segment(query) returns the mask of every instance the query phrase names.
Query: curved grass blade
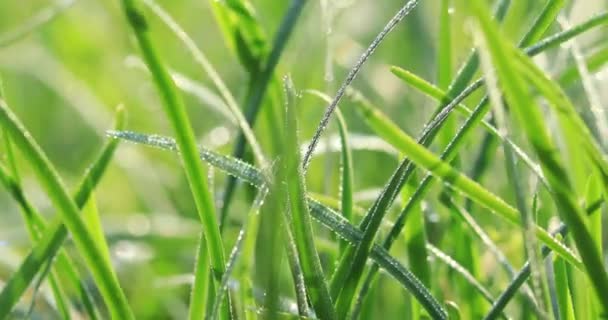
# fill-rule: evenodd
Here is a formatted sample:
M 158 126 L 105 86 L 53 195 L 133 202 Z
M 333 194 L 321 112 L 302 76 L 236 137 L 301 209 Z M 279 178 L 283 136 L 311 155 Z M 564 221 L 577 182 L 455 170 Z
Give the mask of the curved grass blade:
M 14 306 L 33 280 L 38 270 L 42 270 L 46 261 L 52 260 L 68 235 L 67 230 L 60 217 L 56 217 L 42 234 L 39 240 L 16 272 L 11 277 L 0 294 L 0 318 L 4 317 Z M 99 182 L 111 159 L 119 141 L 110 141 L 104 147 L 102 151 L 87 171 L 74 196 L 75 201 L 79 208 L 83 207 L 92 191 Z M 95 308 L 89 293 L 85 285 L 78 282 L 79 276 L 74 266 L 69 266 L 69 261 L 64 263 L 63 254 L 58 255 L 57 264 L 66 272 L 72 283 L 77 284 L 76 287 L 81 296 L 86 308 L 92 319 L 98 318 L 95 314 Z M 124 109 L 119 107 L 116 114 L 115 129 L 119 130 L 123 129 L 125 122 Z
M 44 229 L 44 224 L 41 219 L 40 215 L 26 199 L 20 186 L 11 176 L 6 168 L 0 164 L 0 181 L 13 197 L 20 205 L 22 213 L 30 239 L 34 242 L 40 238 L 40 231 Z M 41 285 L 47 274 L 50 273 L 49 282 L 57 308 L 62 317 L 69 319 L 70 317 L 65 295 L 58 277 L 56 268 L 51 272 L 50 264 L 47 265 L 40 274 L 38 283 L 34 287 L 34 293 L 28 314 L 32 314 L 36 298 L 36 293 Z M 10 150 L 10 145 L 7 144 L 8 149 Z M 9 151 L 9 163 L 11 158 Z
M 385 250 L 377 245 L 372 248 L 370 256 L 374 260 L 393 277 L 399 281 L 401 285 L 414 295 L 421 304 L 434 319 L 445 319 L 446 315 L 439 303 L 435 300 L 426 287 L 409 271 L 404 267 Z M 269 184 L 258 169 L 237 159 L 221 155 L 206 149 L 201 149 L 200 154 L 202 160 L 258 188 L 263 188 Z M 321 223 L 342 238 L 354 244 L 359 242 L 363 235 L 359 230 L 334 211 L 309 197 L 308 204 L 312 217 Z M 114 138 L 152 146 L 167 150 L 176 151 L 176 144 L 173 139 L 156 135 L 148 135 L 127 131 L 109 131 L 108 135 Z
M 394 29 L 397 24 L 405 18 L 418 4 L 418 0 L 410 0 L 399 10 L 376 37 L 354 66 L 349 72 L 346 78 L 338 90 L 332 102 L 327 108 L 320 122 L 314 135 L 304 156 L 303 165 L 305 174 L 314 151 L 322 134 L 326 127 L 330 119 L 332 114 L 337 107 L 340 101 L 345 94 L 346 90 L 358 74 L 362 67 L 388 34 Z
M 2 138 L 4 142 L 6 158 L 10 172 L 0 164 L 0 181 L 20 206 L 22 215 L 26 224 L 26 228 L 33 243 L 40 239 L 41 233 L 45 228 L 45 222 L 42 216 L 26 197 L 21 187 L 19 173 L 10 137 L 5 133 Z M 63 270 L 72 286 L 78 290 L 87 315 L 91 319 L 97 319 L 97 315 L 89 294 L 84 286 L 81 282 L 72 262 L 65 252 L 61 252 L 57 260 L 57 267 L 53 269 L 50 275 L 50 285 L 54 295 L 55 301 L 63 317 L 69 319 L 70 317 L 65 296 L 61 287 L 57 270 Z M 0 98 L 4 98 L 4 94 L 1 79 L 0 80 Z M 40 273 L 41 284 L 47 273 Z M 32 301 L 32 309 L 35 300 L 34 298 Z
M 341 197 L 340 208 L 340 212 L 347 221 L 353 221 L 354 200 L 353 199 L 353 181 L 354 177 L 353 170 L 352 157 L 350 143 L 347 126 L 343 116 L 340 110 L 336 108 L 336 120 L 338 125 L 341 148 L 341 186 L 340 193 Z M 328 95 L 316 90 L 306 90 L 305 93 L 308 93 L 318 97 L 327 103 L 331 103 L 331 99 Z M 340 255 L 342 255 L 345 251 L 347 244 L 341 241 L 340 250 Z
M 449 267 L 455 271 L 460 275 L 483 296 L 485 300 L 492 304 L 495 300 L 491 293 L 467 270 L 455 260 L 447 254 L 431 244 L 427 242 L 426 247 L 430 253 Z
M 97 244 L 88 233 L 85 225 L 79 215 L 77 206 L 69 196 L 61 180 L 49 160 L 13 113 L 8 108 L 4 101 L 0 101 L 0 121 L 5 129 L 11 135 L 12 140 L 31 164 L 41 184 L 60 213 L 72 235 L 78 249 L 85 259 L 113 316 L 118 318 L 129 319 L 134 318 L 127 303 L 126 298 L 118 282 L 111 266 L 106 263 Z
M 300 161 L 300 153 L 297 135 L 296 100 L 296 94 L 290 79 L 286 78 L 284 82 L 287 104 L 287 109 L 283 158 L 285 162 L 281 164 L 282 178 L 287 187 L 287 194 L 292 220 L 291 227 L 295 240 L 299 259 L 301 263 L 304 279 L 311 302 L 318 317 L 325 319 L 334 319 L 336 316 L 325 280 L 319 257 L 314 244 L 314 239 L 309 210 L 306 204 L 306 193 Z
M 540 14 L 536 18 L 532 25 L 517 46 L 522 47 L 526 47 L 538 41 L 545 34 L 548 29 L 555 21 L 559 13 L 565 4 L 565 0 L 548 0 Z
M 256 17 L 252 6 L 248 0 L 231 0 L 222 2 L 214 1 L 210 1 L 210 4 L 228 47 L 239 59 L 241 63 L 249 73 L 256 74 L 261 70 L 265 56 L 267 53 L 267 44 L 266 37 Z
M 207 309 L 207 305 L 214 283 L 210 279 L 210 274 L 209 257 L 204 236 L 204 232 L 201 229 L 197 246 L 197 251 L 194 266 L 194 279 L 190 291 L 188 313 L 188 319 L 191 320 L 203 319 Z
M 602 297 L 603 293 L 608 292 L 608 277 L 601 258 L 596 251 L 594 243 L 585 225 L 582 211 L 573 197 L 573 190 L 567 174 L 562 166 L 560 157 L 555 151 L 554 145 L 545 126 L 542 113 L 534 101 L 510 62 L 516 49 L 510 46 L 502 38 L 496 27 L 486 16 L 486 10 L 480 1 L 475 1 L 474 12 L 478 26 L 484 37 L 506 99 L 536 152 L 540 160 L 542 168 L 552 189 L 553 197 L 560 211 L 562 217 L 573 230 L 573 238 L 582 258 L 587 273 L 593 280 L 594 287 L 603 304 L 605 309 L 608 308 L 608 299 Z
M 280 91 L 278 82 L 274 77 L 274 72 L 286 45 L 292 33 L 304 7 L 306 0 L 292 0 L 286 13 L 283 18 L 273 41 L 272 49 L 267 57 L 262 57 L 265 62 L 265 67 L 258 72 L 253 72 L 251 75 L 250 88 L 244 106 L 246 120 L 252 128 L 255 124 L 268 88 L 270 84 L 273 84 L 271 88 Z M 229 208 L 236 185 L 236 179 L 231 176 L 228 179 L 223 198 L 223 206 L 221 214 L 221 221 L 223 225 L 228 213 Z M 234 158 L 242 159 L 245 153 L 246 142 L 243 134 L 240 132 L 236 139 L 235 146 L 232 154 Z M 274 101 L 271 107 L 276 107 Z M 262 60 L 257 63 L 262 64 Z
M 543 281 L 545 273 L 537 244 L 538 242 L 533 230 L 535 223 L 527 203 L 524 193 L 526 189 L 517 170 L 512 148 L 507 143 L 503 143 L 503 149 L 506 166 L 507 175 L 509 183 L 512 187 L 516 202 L 516 205 L 521 215 L 521 219 L 523 227 L 524 248 L 526 255 L 529 259 L 532 272 L 532 291 L 536 299 L 539 308 L 542 313 L 541 318 L 547 318 L 545 308 L 547 287 L 545 281 Z M 494 108 L 494 117 L 501 134 L 505 138 L 510 137 L 510 130 L 507 121 L 506 110 L 498 84 L 498 79 L 492 66 L 492 61 L 489 55 L 488 45 L 484 40 L 477 29 L 473 29 L 473 37 L 480 53 L 482 65 L 482 69 L 485 75 L 489 98 Z M 533 207 L 533 211 L 536 215 L 536 208 L 537 200 L 534 196 Z
M 441 101 L 446 100 L 454 100 L 446 96 L 445 92 L 428 82 L 414 74 L 404 69 L 395 66 L 391 67 L 391 72 L 408 84 L 418 89 L 423 93 L 431 97 Z M 546 186 L 545 178 L 538 165 L 516 144 L 508 137 L 501 135 L 498 129 L 491 124 L 484 120 L 481 120 L 481 125 L 491 134 L 511 147 L 515 153 Z M 385 137 L 385 139 L 391 138 L 392 144 L 398 147 L 396 144 L 400 142 L 398 138 L 392 136 L 399 136 L 401 131 L 390 119 L 378 111 L 378 116 L 384 118 L 387 125 L 394 133 Z M 472 116 L 473 112 L 462 104 L 458 104 L 456 110 L 460 111 L 468 116 Z
M 194 133 L 188 118 L 185 108 L 172 80 L 160 59 L 151 41 L 146 20 L 135 5 L 134 0 L 123 0 L 122 5 L 126 18 L 131 26 L 139 44 L 144 60 L 153 76 L 159 94 L 163 102 L 163 106 L 176 135 L 182 162 L 202 225 L 205 234 L 206 246 L 209 252 L 210 265 L 213 281 L 218 285 L 225 270 L 225 258 L 222 240 L 212 198 L 208 188 L 206 176 L 203 168 L 198 159 Z M 226 299 L 222 313 L 224 317 L 228 319 L 230 304 L 228 299 Z
M 161 19 L 186 47 L 193 57 L 195 62 L 199 64 L 204 72 L 211 80 L 222 97 L 226 105 L 233 116 L 236 120 L 241 131 L 251 148 L 256 159 L 264 169 L 268 165 L 251 127 L 245 118 L 234 97 L 216 70 L 196 44 L 168 13 L 153 0 L 144 0 L 143 2 Z
M 569 288 L 568 281 L 566 266 L 563 260 L 556 257 L 553 262 L 555 277 L 556 290 L 559 310 L 559 318 L 565 320 L 574 320 L 575 318 L 572 300 L 571 297 L 571 292 Z
M 340 191 L 341 197 L 341 202 L 340 209 L 341 213 L 346 220 L 352 222 L 354 201 L 353 200 L 353 181 L 354 177 L 353 172 L 352 157 L 349 145 L 348 130 L 344 119 L 340 110 L 336 110 L 336 118 L 338 125 L 342 151 L 341 152 L 341 187 Z M 346 249 L 346 243 L 341 243 L 340 255 L 344 253 Z
M 410 160 L 425 169 L 438 178 L 450 185 L 454 189 L 466 195 L 479 204 L 495 213 L 502 218 L 516 225 L 521 225 L 518 211 L 506 203 L 501 199 L 455 169 L 443 160 L 436 156 L 402 131 L 398 138 L 401 146 L 400 150 L 406 154 Z M 570 263 L 580 267 L 580 261 L 566 248 L 549 235 L 544 229 L 536 226 L 535 231 L 540 240 L 554 248 L 558 249 Z M 378 110 L 369 108 L 370 107 L 359 103 L 362 108 L 363 116 L 380 135 L 385 136 L 382 132 L 387 126 L 384 118 L 379 115 Z
M 527 279 L 530 275 L 530 263 L 527 261 L 517 274 L 516 276 L 507 287 L 495 301 L 492 308 L 484 318 L 485 320 L 495 319 L 499 316 L 515 294 Z M 601 198 L 599 200 L 591 203 L 585 210 L 588 215 L 595 212 L 601 207 L 605 200 Z M 557 237 L 562 238 L 568 233 L 568 227 L 562 223 L 552 235 L 559 236 Z M 541 250 L 542 256 L 546 258 L 552 250 L 545 246 L 544 245 Z
M 62 13 L 75 4 L 76 0 L 57 0 L 54 4 L 40 11 L 21 25 L 11 30 L 0 35 L 0 48 L 8 46 L 20 40 L 35 30 L 57 18 Z
M 244 253 L 243 246 L 247 245 L 248 239 L 254 239 L 257 233 L 259 210 L 265 198 L 267 191 L 262 188 L 258 193 L 248 213 L 248 221 L 242 228 L 239 233 L 228 260 L 226 271 L 223 276 L 213 305 L 207 318 L 210 319 L 216 319 L 223 297 L 228 289 L 229 281 L 238 260 L 240 256 Z

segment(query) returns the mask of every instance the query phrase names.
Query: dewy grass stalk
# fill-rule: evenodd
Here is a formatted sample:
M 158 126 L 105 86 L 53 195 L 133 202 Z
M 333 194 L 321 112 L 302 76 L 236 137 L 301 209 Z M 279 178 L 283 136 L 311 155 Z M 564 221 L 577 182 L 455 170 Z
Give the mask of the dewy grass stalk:
M 36 173 L 41 184 L 64 220 L 67 227 L 71 232 L 77 247 L 85 259 L 107 304 L 113 318 L 132 319 L 133 315 L 125 296 L 117 280 L 112 267 L 108 264 L 95 241 L 88 232 L 87 228 L 79 215 L 79 209 L 69 196 L 62 182 L 54 168 L 46 156 L 20 122 L 4 102 L 0 100 L 0 120 L 5 130 L 11 135 L 12 140 L 29 162 Z M 6 300 L 1 299 L 3 307 Z M 3 309 L 3 313 L 8 311 Z
M 159 93 L 163 101 L 164 109 L 175 132 L 182 161 L 188 180 L 205 235 L 206 246 L 209 251 L 209 257 L 212 279 L 218 286 L 225 269 L 225 258 L 223 245 L 213 201 L 206 182 L 206 176 L 198 159 L 194 133 L 190 125 L 186 111 L 182 101 L 173 82 L 155 50 L 150 39 L 147 22 L 132 0 L 122 0 L 123 8 L 128 21 L 132 28 L 137 39 L 145 61 L 153 76 Z M 228 297 L 224 303 L 222 315 L 228 317 L 230 305 Z

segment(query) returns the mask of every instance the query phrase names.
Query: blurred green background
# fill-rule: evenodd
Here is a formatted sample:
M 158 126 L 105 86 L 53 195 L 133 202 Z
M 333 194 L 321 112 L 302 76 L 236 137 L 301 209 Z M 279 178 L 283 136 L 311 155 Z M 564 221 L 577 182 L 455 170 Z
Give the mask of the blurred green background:
M 0 2 L 0 39 L 38 13 L 58 3 L 75 2 L 51 22 L 7 46 L 0 47 L 0 69 L 7 100 L 57 167 L 68 186 L 74 186 L 105 140 L 105 130 L 111 129 L 113 110 L 122 103 L 128 111 L 128 130 L 172 135 L 154 87 L 145 71 L 138 66 L 136 45 L 117 1 L 78 0 L 74 1 L 9 0 Z M 123 142 L 96 193 L 99 208 L 117 269 L 136 314 L 143 318 L 183 318 L 187 309 L 188 281 L 192 268 L 199 225 L 189 190 L 178 160 L 173 154 Z M 298 89 L 318 89 L 332 96 L 351 66 L 404 1 L 336 0 L 323 7 L 321 1 L 309 1 L 276 71 L 279 76 L 291 74 Z M 422 2 L 387 39 L 364 67 L 354 86 L 366 95 L 408 133 L 416 137 L 437 104 L 404 85 L 388 71 L 389 65 L 398 65 L 435 83 L 438 34 L 438 0 Z M 218 99 L 209 79 L 174 35 L 148 11 L 144 11 L 151 25 L 152 37 L 167 66 L 199 84 L 206 95 L 202 98 L 189 93 L 183 94 L 193 126 L 201 144 L 224 154 L 231 153 L 237 127 L 221 112 L 209 105 Z M 248 80 L 246 73 L 226 47 L 206 0 L 158 0 L 159 4 L 176 19 L 208 57 L 239 101 L 244 101 Z M 395 151 L 373 136 L 345 101 L 341 106 L 354 139 L 362 145 L 354 151 L 355 183 L 359 206 L 366 208 L 393 171 L 399 159 Z M 20 262 L 30 245 L 18 208 L 3 189 L 0 193 L 0 285 Z M 308 189 L 314 192 L 339 197 L 339 149 L 329 148 L 329 152 L 314 158 L 308 177 Z M 520 233 L 486 215 L 478 215 L 486 230 L 508 255 L 514 265 L 520 266 L 524 259 Z M 466 0 L 454 0 L 452 38 L 454 71 L 472 47 L 465 17 Z M 519 39 L 545 1 L 514 1 L 504 26 L 512 39 Z M 449 216 L 435 200 L 429 200 L 428 238 L 448 253 L 454 253 L 445 226 L 451 222 Z M 269 40 L 273 37 L 290 1 L 252 0 Z M 301 139 L 306 142 L 313 133 L 326 105 L 316 98 L 305 95 L 299 104 Z M 389 318 L 396 318 L 403 309 L 403 290 L 386 280 L 384 294 L 376 297 L 375 307 Z M 608 7 L 605 0 L 582 0 L 569 5 L 565 12 L 573 24 Z M 52 216 L 54 212 L 27 166 L 23 163 L 24 183 L 29 196 L 45 215 Z M 535 60 L 551 74 L 558 74 L 572 59 L 565 49 L 558 48 L 541 55 Z M 511 203 L 514 197 L 505 184 L 503 161 L 494 161 L 490 178 L 481 182 Z M 231 210 L 232 222 L 226 248 L 230 247 L 250 201 L 241 187 Z M 504 287 L 505 277 L 494 273 L 498 267 L 492 257 L 480 251 L 479 259 L 484 282 Z M 606 28 L 600 28 L 576 40 L 585 54 L 606 46 Z M 469 173 L 482 136 L 479 128 L 479 139 L 471 139 L 461 155 L 462 170 Z M 451 290 L 450 278 L 443 278 L 435 284 L 445 299 L 458 301 L 458 293 Z M 226 176 L 215 170 L 213 179 L 216 198 L 220 199 Z M 605 70 L 595 76 L 597 88 L 608 85 Z M 568 90 L 575 103 L 581 98 L 579 84 L 575 84 Z M 335 146 L 337 130 L 332 123 L 325 135 Z M 392 252 L 407 264 L 404 253 L 397 247 Z M 332 239 L 325 230 L 317 229 L 321 239 Z M 471 107 L 480 97 L 475 95 L 466 101 Z M 435 199 L 441 188 L 436 188 L 427 198 Z

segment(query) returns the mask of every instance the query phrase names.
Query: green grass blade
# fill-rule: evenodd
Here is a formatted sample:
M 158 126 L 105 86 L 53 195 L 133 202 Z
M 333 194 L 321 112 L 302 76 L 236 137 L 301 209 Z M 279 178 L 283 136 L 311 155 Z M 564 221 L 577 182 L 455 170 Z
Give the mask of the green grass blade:
M 153 0 L 145 0 L 144 2 L 172 31 L 186 47 L 196 62 L 200 65 L 206 76 L 208 76 L 215 86 L 217 90 L 221 95 L 226 105 L 236 121 L 247 142 L 251 148 L 256 159 L 262 168 L 267 167 L 267 162 L 262 152 L 262 150 L 253 132 L 234 97 L 216 70 L 196 44 L 168 13 Z
M 354 203 L 353 198 L 353 182 L 354 176 L 353 171 L 352 156 L 350 144 L 350 139 L 348 135 L 348 128 L 341 112 L 338 108 L 336 111 L 336 119 L 338 126 L 341 145 L 341 184 L 340 193 L 341 197 L 340 210 L 345 219 L 352 222 L 353 218 Z M 322 92 L 314 90 L 306 90 L 305 93 L 308 93 L 318 97 L 327 103 L 331 103 L 331 98 Z M 345 242 L 341 242 L 340 248 L 340 256 L 345 252 L 347 245 Z
M 452 57 L 451 42 L 451 15 L 452 5 L 451 0 L 441 0 L 440 14 L 439 19 L 439 39 L 437 59 L 437 83 L 440 88 L 448 88 L 452 74 L 452 65 L 451 61 Z
M 574 310 L 571 298 L 571 294 L 568 283 L 568 280 L 565 262 L 561 259 L 555 258 L 553 262 L 554 269 L 555 275 L 556 291 L 558 298 L 559 313 L 559 318 L 565 320 L 575 320 Z
M 0 121 L 5 129 L 11 135 L 12 140 L 31 164 L 38 177 L 41 184 L 60 213 L 66 225 L 71 232 L 77 247 L 87 263 L 113 316 L 120 318 L 129 319 L 133 317 L 131 310 L 127 303 L 126 298 L 118 282 L 111 266 L 107 264 L 97 244 L 88 233 L 85 225 L 79 215 L 77 206 L 69 196 L 61 180 L 48 159 L 27 131 L 5 103 L 0 101 Z
M 402 20 L 417 6 L 419 0 L 410 0 L 404 4 L 402 8 L 392 17 L 380 33 L 379 33 L 359 59 L 355 65 L 349 72 L 344 81 L 341 85 L 331 103 L 327 108 L 316 130 L 305 154 L 303 162 L 304 172 L 306 172 L 315 148 L 333 113 L 349 86 L 356 77 L 365 63 L 385 38 L 396 26 Z
M 353 197 L 353 181 L 354 177 L 351 151 L 349 145 L 348 130 L 344 119 L 340 111 L 341 110 L 336 110 L 336 118 L 338 125 L 341 144 L 341 169 L 342 173 L 341 178 L 341 202 L 340 209 L 341 213 L 347 221 L 353 221 L 353 208 L 354 204 Z M 346 251 L 346 244 L 341 242 L 341 255 Z
M 232 0 L 223 2 L 213 1 L 209 1 L 216 19 L 223 34 L 224 39 L 229 49 L 238 57 L 240 62 L 250 74 L 256 74 L 261 70 L 267 49 L 266 44 L 267 44 L 266 37 L 258 21 L 252 6 L 250 2 L 246 0 Z
M 470 272 L 454 259 L 447 254 L 431 244 L 427 243 L 426 247 L 430 253 L 464 278 L 479 294 L 483 296 L 485 300 L 491 304 L 494 302 L 494 298 L 492 295 Z
M 222 240 L 212 198 L 207 185 L 207 180 L 202 166 L 198 159 L 194 133 L 192 129 L 184 106 L 180 96 L 172 80 L 152 44 L 146 20 L 132 0 L 122 0 L 124 12 L 138 41 L 144 60 L 153 76 L 159 94 L 163 102 L 163 107 L 176 134 L 182 162 L 202 225 L 205 234 L 206 246 L 209 252 L 209 259 L 213 280 L 218 286 L 225 269 L 225 258 Z M 229 312 L 229 299 L 226 299 L 222 313 L 227 319 Z
M 593 283 L 597 293 L 606 308 L 608 307 L 608 299 L 602 298 L 603 293 L 608 292 L 608 277 L 601 258 L 597 253 L 594 243 L 585 225 L 582 211 L 573 198 L 573 191 L 566 172 L 562 166 L 560 157 L 555 151 L 552 140 L 544 124 L 543 115 L 525 87 L 510 60 L 513 59 L 515 49 L 506 43 L 494 24 L 486 17 L 487 13 L 480 1 L 476 1 L 474 12 L 479 29 L 483 34 L 506 99 L 536 152 L 540 160 L 542 168 L 552 189 L 554 199 L 560 210 L 561 216 L 565 219 L 572 230 L 575 243 L 580 253 L 588 275 L 594 279 Z
M 203 319 L 207 310 L 208 295 L 210 294 L 208 289 L 213 285 L 208 283 L 210 279 L 210 274 L 209 257 L 203 230 L 200 234 L 197 247 L 197 252 L 194 267 L 194 281 L 190 290 L 188 314 L 188 319 L 190 320 Z
M 536 18 L 532 26 L 531 27 L 519 43 L 518 47 L 526 47 L 536 42 L 541 39 L 541 38 L 555 21 L 559 13 L 565 4 L 565 0 L 548 0 L 540 14 Z
M 443 101 L 444 100 L 454 101 L 454 99 L 448 97 L 447 93 L 427 82 L 423 79 L 402 68 L 391 66 L 391 72 L 408 84 L 418 89 L 423 93 L 437 100 Z M 538 165 L 516 144 L 508 137 L 505 137 L 500 134 L 499 130 L 485 120 L 481 120 L 481 125 L 492 135 L 510 146 L 518 157 L 536 174 L 545 185 L 546 183 L 544 177 Z M 401 130 L 386 117 L 379 112 L 379 116 L 385 118 L 385 122 L 392 128 L 390 130 L 391 134 L 386 136 L 385 139 L 391 139 L 389 142 L 396 147 L 400 148 L 396 145 L 399 141 L 398 137 Z M 458 104 L 456 109 L 471 117 L 473 112 L 462 104 Z
M 10 311 L 27 288 L 32 282 L 37 272 L 43 268 L 45 263 L 54 257 L 67 237 L 68 232 L 60 217 L 56 217 L 51 223 L 19 268 L 11 277 L 0 294 L 0 318 Z M 118 144 L 118 141 L 111 141 L 105 145 L 102 151 L 87 171 L 74 196 L 74 200 L 79 208 L 83 207 L 89 196 L 100 180 L 108 165 Z M 80 277 L 73 265 L 59 254 L 57 263 L 67 274 L 78 291 L 88 312 L 93 320 L 97 318 L 91 296 L 83 282 L 78 284 Z M 123 109 L 119 107 L 117 111 L 115 129 L 119 130 L 123 129 L 125 121 Z
M 296 101 L 296 94 L 290 79 L 285 78 L 285 88 L 287 103 L 287 110 L 284 146 L 284 162 L 280 168 L 283 172 L 282 177 L 287 186 L 288 201 L 292 218 L 291 227 L 294 237 L 308 293 L 317 316 L 324 319 L 334 319 L 336 316 L 325 280 L 319 257 L 314 244 L 314 239 L 309 210 L 306 201 L 304 178 L 300 162 L 300 152 L 297 134 Z
M 286 13 L 283 18 L 273 41 L 272 49 L 268 55 L 263 57 L 265 64 L 264 68 L 259 73 L 251 74 L 250 86 L 244 106 L 245 117 L 251 127 L 254 127 L 269 85 L 271 85 L 272 91 L 280 91 L 279 87 L 279 82 L 275 79 L 274 74 L 276 68 L 286 46 L 293 32 L 297 22 L 307 1 L 303 0 L 292 0 Z M 229 177 L 224 193 L 223 202 L 223 206 L 221 214 L 222 222 L 226 219 L 234 191 L 236 187 L 236 178 Z M 240 132 L 236 139 L 232 156 L 238 159 L 242 159 L 245 153 L 246 142 L 243 134 Z M 274 100 L 270 105 L 271 108 L 278 108 Z M 271 114 L 275 110 L 271 110 L 267 113 Z M 274 122 L 276 125 L 276 118 Z
M 267 192 L 265 189 L 261 189 L 258 193 L 247 215 L 248 219 L 246 223 L 242 228 L 238 235 L 228 260 L 227 266 L 227 270 L 223 277 L 212 307 L 210 311 L 209 319 L 216 319 L 223 296 L 228 289 L 228 283 L 232 274 L 235 269 L 236 264 L 239 257 L 246 253 L 244 246 L 253 246 L 252 242 L 256 239 L 259 222 L 259 210 L 265 199 Z M 241 279 L 245 280 L 250 269 L 241 269 L 245 274 Z M 250 247 L 246 250 L 252 250 L 252 247 Z
M 533 208 L 532 212 L 528 208 L 528 204 L 525 194 L 526 188 L 517 169 L 512 148 L 507 143 L 503 143 L 503 150 L 508 181 L 512 188 L 515 198 L 517 207 L 520 213 L 523 227 L 524 251 L 529 259 L 532 277 L 531 282 L 532 286 L 532 290 L 541 313 L 542 317 L 546 317 L 545 313 L 546 294 L 547 292 L 545 278 L 545 272 L 540 255 L 537 238 L 534 233 L 534 228 L 535 222 L 531 212 L 537 213 L 535 209 L 537 202 L 535 197 L 533 201 Z M 494 117 L 501 134 L 505 139 L 511 136 L 509 125 L 507 121 L 506 110 L 498 84 L 498 80 L 492 66 L 492 60 L 488 53 L 488 45 L 477 31 L 478 30 L 474 30 L 474 39 L 480 53 L 483 71 L 485 75 L 489 97 L 494 108 Z
M 507 287 L 495 301 L 492 308 L 484 318 L 485 319 L 495 319 L 499 316 L 515 294 L 527 279 L 530 275 L 530 265 L 527 261 Z M 591 203 L 585 210 L 588 215 L 595 212 L 601 207 L 604 202 L 604 199 L 600 199 Z M 567 234 L 568 230 L 567 226 L 562 223 L 553 234 L 560 238 L 560 239 Z M 543 257 L 547 257 L 551 250 L 547 246 L 542 246 L 541 253 Z

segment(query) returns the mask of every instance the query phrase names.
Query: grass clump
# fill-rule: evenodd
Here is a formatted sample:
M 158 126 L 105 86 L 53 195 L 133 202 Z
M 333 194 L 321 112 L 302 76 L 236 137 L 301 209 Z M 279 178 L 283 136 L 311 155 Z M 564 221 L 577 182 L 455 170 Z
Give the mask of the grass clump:
M 30 13 L 14 3 L 0 4 L 8 27 L 0 27 L 0 69 L 7 89 L 0 94 L 0 180 L 6 220 L 0 229 L 0 294 L 0 319 L 24 318 L 327 319 L 453 319 L 486 318 L 600 319 L 608 311 L 608 283 L 604 202 L 608 193 L 608 162 L 603 91 L 608 14 L 587 9 L 601 2 L 549 0 L 538 2 L 488 1 L 390 1 L 381 7 L 372 1 L 272 2 L 242 0 L 160 3 L 150 0 L 122 0 L 109 6 L 81 1 L 59 1 Z M 108 101 L 121 102 L 114 129 L 105 131 Z M 72 196 L 67 191 L 80 167 L 86 169 Z M 131 72 L 122 62 L 126 62 L 148 72 L 148 78 Z M 92 162 L 83 160 L 99 143 L 104 146 Z M 125 123 L 124 108 L 129 109 L 130 125 Z M 38 65 L 27 59 L 32 57 L 44 57 Z M 117 148 L 120 141 L 136 143 Z

